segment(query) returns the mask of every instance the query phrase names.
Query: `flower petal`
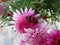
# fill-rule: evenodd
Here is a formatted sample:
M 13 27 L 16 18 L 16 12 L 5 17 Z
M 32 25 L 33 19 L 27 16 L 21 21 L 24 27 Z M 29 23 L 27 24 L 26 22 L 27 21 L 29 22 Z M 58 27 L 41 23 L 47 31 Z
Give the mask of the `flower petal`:
M 28 12 L 29 17 L 30 16 L 34 15 L 35 10 L 31 10 L 33 11 Z
M 28 8 L 26 7 L 24 11 L 26 13 L 28 13 Z
M 28 29 L 24 28 L 25 32 L 29 33 L 33 33 L 34 31 L 34 30 L 30 28 Z
M 37 17 L 36 18 L 40 17 L 40 14 L 38 14 L 33 17 Z
M 20 8 L 22 15 L 24 13 L 22 8 Z
M 20 15 L 21 15 L 20 11 L 16 10 L 17 14 Z
M 32 8 L 30 8 L 28 12 L 28 13 L 32 11 Z
M 15 20 L 17 16 L 18 16 L 16 12 L 13 12 L 13 17 L 11 17 Z
M 30 38 L 31 34 L 27 33 L 25 33 L 23 34 L 21 39 L 24 41 L 28 40 Z
M 38 20 L 38 23 L 42 23 L 44 21 L 42 20 Z

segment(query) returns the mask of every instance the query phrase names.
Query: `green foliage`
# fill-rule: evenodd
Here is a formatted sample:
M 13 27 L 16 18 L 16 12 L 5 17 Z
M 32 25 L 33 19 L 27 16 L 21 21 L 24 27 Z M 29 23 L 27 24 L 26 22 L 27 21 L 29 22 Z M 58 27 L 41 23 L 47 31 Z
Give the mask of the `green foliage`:
M 58 18 L 60 14 L 60 0 L 14 0 L 16 1 L 10 0 L 8 3 L 12 8 L 14 12 L 17 8 L 19 11 L 21 7 L 22 8 L 24 9 L 26 7 L 30 8 L 31 7 L 36 10 L 36 13 L 40 13 L 41 14 L 40 18 L 43 18 L 44 15 L 48 16 L 49 19 L 50 17 L 52 21 L 59 21 L 59 18 Z M 7 15 L 4 13 L 7 13 L 5 12 L 10 9 L 5 9 L 7 10 L 5 11 L 4 12 L 3 18 L 7 18 L 6 17 L 5 15 Z M 49 11 L 51 14 L 50 16 L 48 13 Z

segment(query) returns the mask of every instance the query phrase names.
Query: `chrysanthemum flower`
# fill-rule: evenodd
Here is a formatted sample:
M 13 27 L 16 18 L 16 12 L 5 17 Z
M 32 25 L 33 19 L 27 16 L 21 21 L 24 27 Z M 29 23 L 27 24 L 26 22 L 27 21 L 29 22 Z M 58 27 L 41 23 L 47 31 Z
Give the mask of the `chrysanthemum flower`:
M 51 36 L 49 40 L 49 45 L 60 45 L 60 30 L 53 30 L 50 32 L 50 36 Z
M 25 32 L 24 29 L 25 28 L 29 28 L 34 29 L 38 27 L 39 28 L 40 28 L 40 24 L 41 20 L 36 19 L 41 15 L 39 14 L 34 15 L 35 10 L 31 10 L 33 9 L 31 8 L 28 10 L 27 6 L 24 10 L 24 12 L 22 8 L 21 8 L 19 12 L 17 9 L 15 13 L 14 11 L 13 18 L 13 19 L 15 23 L 14 24 L 16 29 L 21 33 Z
M 23 35 L 20 37 L 20 45 L 48 45 L 49 34 L 47 32 L 48 28 L 45 28 L 48 26 L 43 25 L 39 30 L 38 28 L 34 30 L 32 29 L 26 29 L 24 30 L 28 33 L 21 34 Z

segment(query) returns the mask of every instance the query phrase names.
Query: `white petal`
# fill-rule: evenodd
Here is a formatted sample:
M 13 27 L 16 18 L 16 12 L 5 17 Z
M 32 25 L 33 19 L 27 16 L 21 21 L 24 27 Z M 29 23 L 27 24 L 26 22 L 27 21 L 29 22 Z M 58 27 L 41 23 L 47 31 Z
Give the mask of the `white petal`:
M 15 12 L 13 12 L 13 18 L 14 20 L 17 16 L 17 13 Z
M 13 17 L 20 17 L 22 15 L 19 15 L 15 12 L 13 12 Z
M 13 12 L 13 16 L 16 16 L 18 14 L 15 12 Z
M 34 30 L 29 28 L 29 29 L 24 28 L 25 32 L 29 33 L 33 33 L 34 31 Z
M 14 17 L 12 17 L 13 20 L 18 20 Z
M 12 21 L 9 21 L 9 24 L 14 24 L 16 22 Z
M 20 11 L 16 10 L 17 14 L 20 15 L 21 15 Z
M 13 17 L 17 16 L 17 13 L 13 12 Z
M 24 9 L 20 8 L 22 14 L 23 14 L 23 10 Z

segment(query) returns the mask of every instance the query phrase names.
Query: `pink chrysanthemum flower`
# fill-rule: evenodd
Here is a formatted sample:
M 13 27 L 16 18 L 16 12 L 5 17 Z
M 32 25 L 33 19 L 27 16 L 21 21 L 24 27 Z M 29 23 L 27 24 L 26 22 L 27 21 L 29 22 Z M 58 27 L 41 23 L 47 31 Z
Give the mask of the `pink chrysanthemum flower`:
M 25 29 L 25 30 L 27 33 L 22 34 L 21 38 L 20 39 L 20 45 L 48 45 L 49 34 L 47 33 L 48 29 L 49 28 L 45 28 L 48 26 L 44 25 L 39 29 L 37 27 L 35 30 L 31 29 Z
M 49 45 L 60 45 L 60 30 L 53 30 L 50 32 L 50 36 L 51 36 L 49 40 Z
M 34 29 L 38 27 L 39 28 L 40 28 L 40 24 L 41 20 L 36 19 L 41 15 L 39 14 L 34 15 L 35 10 L 31 10 L 33 9 L 31 8 L 28 10 L 27 6 L 24 10 L 24 12 L 22 8 L 21 8 L 19 12 L 17 9 L 15 13 L 14 11 L 13 18 L 13 19 L 15 23 L 14 24 L 16 29 L 21 33 L 25 32 L 24 29 L 25 28 L 29 28 Z
M 0 5 L 0 16 L 2 16 L 3 12 L 4 9 L 2 5 Z

